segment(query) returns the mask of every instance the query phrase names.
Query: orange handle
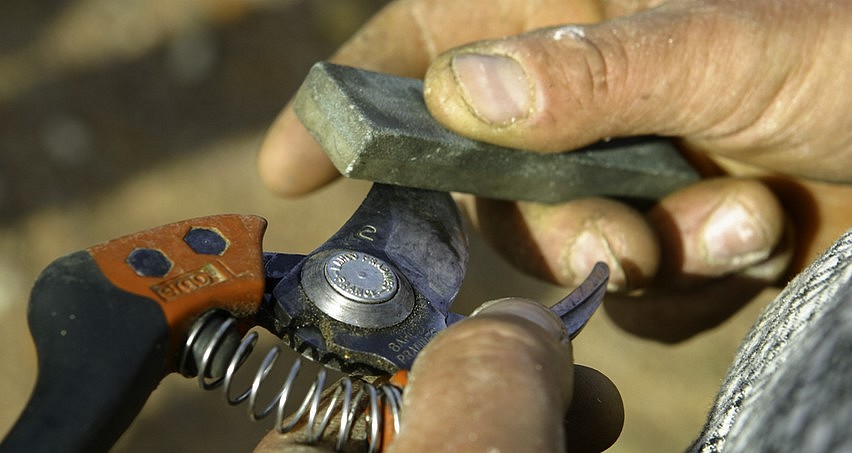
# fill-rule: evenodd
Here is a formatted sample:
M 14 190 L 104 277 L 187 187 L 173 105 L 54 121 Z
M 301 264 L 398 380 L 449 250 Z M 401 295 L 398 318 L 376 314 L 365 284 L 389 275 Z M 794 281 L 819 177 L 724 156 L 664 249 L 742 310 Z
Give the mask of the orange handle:
M 103 274 L 113 285 L 125 291 L 154 301 L 160 306 L 169 328 L 169 358 L 178 351 L 193 320 L 210 309 L 221 308 L 240 318 L 255 314 L 263 298 L 264 278 L 262 259 L 262 238 L 267 223 L 262 217 L 239 215 L 215 215 L 177 222 L 123 237 L 88 249 Z
M 383 409 L 383 421 L 382 434 L 381 451 L 384 451 L 393 441 L 395 437 L 396 431 L 393 425 L 393 415 L 389 407 L 385 406 Z M 408 370 L 399 370 L 389 379 L 388 384 L 394 385 L 402 390 L 407 385 L 408 379 Z
M 28 405 L 0 447 L 0 451 L 57 452 L 106 452 L 135 417 L 162 377 L 177 368 L 177 357 L 190 325 L 196 317 L 213 308 L 225 309 L 240 318 L 255 314 L 263 300 L 264 278 L 261 239 L 266 223 L 260 217 L 224 215 L 184 221 L 127 236 L 57 259 L 43 271 L 33 287 L 28 308 L 29 325 L 38 353 L 38 378 Z

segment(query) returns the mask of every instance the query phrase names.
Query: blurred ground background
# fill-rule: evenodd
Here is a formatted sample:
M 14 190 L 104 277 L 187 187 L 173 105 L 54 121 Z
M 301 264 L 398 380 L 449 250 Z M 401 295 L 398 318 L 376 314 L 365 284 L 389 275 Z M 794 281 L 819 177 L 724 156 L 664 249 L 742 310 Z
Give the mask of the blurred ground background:
M 5 0 L 0 8 L 0 403 L 0 436 L 7 431 L 24 405 L 36 375 L 35 354 L 26 326 L 25 305 L 31 283 L 41 269 L 56 257 L 125 234 L 185 218 L 227 212 L 260 214 L 270 220 L 265 249 L 306 253 L 323 241 L 350 215 L 368 189 L 368 184 L 346 180 L 299 200 L 280 200 L 265 192 L 255 176 L 255 154 L 261 135 L 298 85 L 312 63 L 323 58 L 383 2 L 371 0 Z M 611 452 L 682 451 L 698 431 L 735 348 L 763 304 L 753 303 L 720 328 L 674 347 L 638 339 L 618 330 L 600 313 L 575 344 L 577 361 L 601 369 L 620 387 L 628 410 L 624 433 Z M 213 393 L 200 391 L 194 382 L 173 375 L 166 379 L 113 451 L 249 452 L 270 424 L 249 422 L 243 408 L 229 408 Z M 555 303 L 565 291 L 530 280 L 507 267 L 473 236 L 469 275 L 459 299 L 459 311 L 466 312 L 487 298 L 519 295 Z

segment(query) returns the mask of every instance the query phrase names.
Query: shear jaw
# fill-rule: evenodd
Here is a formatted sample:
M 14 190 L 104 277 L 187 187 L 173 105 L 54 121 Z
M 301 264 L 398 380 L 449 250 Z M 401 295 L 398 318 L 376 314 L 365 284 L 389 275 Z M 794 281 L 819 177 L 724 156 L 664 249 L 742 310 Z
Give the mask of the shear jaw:
M 409 369 L 422 348 L 439 332 L 464 317 L 450 312 L 450 307 L 461 285 L 467 261 L 467 241 L 453 200 L 447 193 L 377 184 L 346 224 L 324 244 L 296 263 L 290 256 L 266 257 L 268 282 L 274 282 L 267 300 L 273 306 L 265 312 L 272 314 L 272 332 L 290 342 L 291 347 L 309 358 L 353 375 L 369 376 L 392 374 L 401 369 Z M 609 269 L 600 262 L 581 286 L 553 307 L 572 338 L 580 331 L 599 305 L 605 292 Z
M 468 256 L 467 240 L 454 202 L 448 193 L 375 184 L 356 212 L 329 240 L 296 264 L 286 259 L 267 258 L 268 294 L 267 299 L 273 333 L 289 341 L 293 348 L 312 359 L 351 374 L 368 376 L 393 373 L 400 369 L 408 369 L 419 352 L 435 334 L 447 327 L 450 307 L 462 283 Z

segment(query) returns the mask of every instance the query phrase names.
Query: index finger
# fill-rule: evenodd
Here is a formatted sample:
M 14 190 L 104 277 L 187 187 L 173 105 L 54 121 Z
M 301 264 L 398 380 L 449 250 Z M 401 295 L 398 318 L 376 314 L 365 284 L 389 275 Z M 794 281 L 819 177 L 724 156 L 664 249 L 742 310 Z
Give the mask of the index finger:
M 333 62 L 408 77 L 422 77 L 432 60 L 440 53 L 454 47 L 475 41 L 520 33 L 531 29 L 568 22 L 574 23 L 597 22 L 601 17 L 598 3 L 593 0 L 576 0 L 572 2 L 561 0 L 471 0 L 467 1 L 447 0 L 399 0 L 389 4 L 368 22 L 328 60 Z M 280 195 L 297 195 L 312 191 L 334 180 L 339 174 L 288 105 L 275 121 L 267 133 L 260 149 L 258 165 L 261 178 L 267 187 Z

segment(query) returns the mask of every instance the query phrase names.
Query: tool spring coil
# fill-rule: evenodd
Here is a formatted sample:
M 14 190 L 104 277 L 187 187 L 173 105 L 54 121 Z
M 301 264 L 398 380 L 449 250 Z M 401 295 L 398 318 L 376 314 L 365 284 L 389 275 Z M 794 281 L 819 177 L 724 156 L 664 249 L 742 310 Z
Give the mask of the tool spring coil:
M 275 427 L 279 433 L 286 433 L 303 424 L 307 427 L 307 443 L 317 444 L 331 423 L 333 414 L 337 413 L 339 428 L 337 435 L 336 449 L 341 451 L 352 434 L 352 429 L 361 414 L 366 411 L 368 451 L 373 452 L 378 451 L 382 438 L 383 418 L 389 415 L 392 419 L 394 432 L 398 432 L 401 397 L 401 390 L 392 384 L 375 385 L 362 381 L 357 392 L 353 390 L 353 379 L 345 377 L 338 381 L 326 408 L 322 409 L 322 398 L 326 381 L 326 369 L 320 369 L 296 411 L 287 415 L 285 406 L 292 398 L 295 391 L 294 384 L 302 366 L 302 359 L 298 358 L 291 366 L 286 379 L 269 403 L 258 411 L 261 406 L 258 397 L 262 386 L 272 370 L 284 347 L 280 343 L 271 348 L 255 372 L 251 386 L 233 397 L 234 377 L 254 349 L 259 336 L 257 332 L 251 331 L 240 342 L 234 318 L 222 312 L 214 312 L 204 317 L 193 327 L 187 340 L 181 364 L 181 371 L 184 375 L 197 376 L 200 387 L 206 390 L 221 388 L 223 397 L 229 405 L 236 406 L 247 400 L 249 417 L 255 421 L 263 419 L 275 412 Z

